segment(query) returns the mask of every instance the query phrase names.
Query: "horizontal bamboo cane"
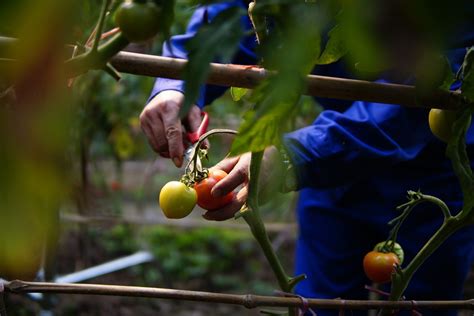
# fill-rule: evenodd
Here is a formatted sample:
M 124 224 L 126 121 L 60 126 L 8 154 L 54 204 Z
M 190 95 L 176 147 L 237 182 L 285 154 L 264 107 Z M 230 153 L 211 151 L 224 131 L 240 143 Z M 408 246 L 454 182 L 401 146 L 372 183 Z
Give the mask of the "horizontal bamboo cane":
M 414 86 L 396 84 L 378 83 L 368 81 L 313 75 L 308 75 L 306 95 L 329 98 L 348 100 L 355 100 L 402 105 L 402 106 L 415 107 L 454 109 L 465 102 L 459 92 L 436 91 L 430 96 L 424 98 L 421 105 L 417 100 Z M 118 71 L 131 74 L 155 77 L 161 77 L 173 79 L 181 79 L 187 60 L 126 52 L 119 52 L 112 60 L 112 64 Z M 258 84 L 269 76 L 272 72 L 256 66 L 211 63 L 207 83 L 217 85 L 231 87 L 255 88 Z
M 305 94 L 313 96 L 346 100 L 356 100 L 400 105 L 411 107 L 455 109 L 467 102 L 459 92 L 435 91 L 432 95 L 424 97 L 421 101 L 416 98 L 415 86 L 392 84 L 323 76 L 309 75 L 307 79 L 307 89 Z M 121 72 L 137 75 L 175 79 L 180 79 L 187 61 L 183 59 L 179 59 L 127 52 L 119 52 L 112 60 L 112 64 Z M 260 82 L 268 77 L 273 72 L 255 66 L 211 63 L 207 83 L 217 85 L 231 87 L 255 88 Z M 2 55 L 0 59 L 0 69 L 7 73 L 14 66 L 14 56 Z M 17 39 L 0 36 L 0 52 L 5 53 L 11 46 L 16 44 Z
M 22 294 L 36 292 L 44 293 L 122 296 L 155 298 L 192 301 L 238 305 L 248 308 L 267 307 L 297 307 L 302 306 L 302 299 L 298 297 L 265 296 L 249 294 L 245 295 L 230 294 L 183 290 L 145 287 L 112 285 L 90 284 L 62 284 L 42 282 L 27 282 L 17 280 L 4 283 L 5 291 Z M 474 310 L 474 300 L 446 301 L 394 301 L 358 300 L 328 299 L 307 299 L 307 306 L 317 309 L 360 310 L 391 309 L 395 310 L 400 309 L 410 310 L 416 308 L 417 310 L 430 309 Z

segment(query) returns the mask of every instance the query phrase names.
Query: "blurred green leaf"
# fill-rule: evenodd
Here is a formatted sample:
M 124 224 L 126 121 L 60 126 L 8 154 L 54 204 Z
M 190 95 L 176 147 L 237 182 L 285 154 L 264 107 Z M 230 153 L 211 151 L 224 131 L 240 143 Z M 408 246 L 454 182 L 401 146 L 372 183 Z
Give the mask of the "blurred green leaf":
M 181 115 L 186 114 L 197 99 L 199 95 L 200 89 L 205 80 L 209 70 L 209 63 L 217 59 L 222 62 L 229 62 L 237 48 L 240 41 L 243 35 L 243 31 L 241 25 L 241 18 L 245 11 L 238 7 L 231 7 L 217 15 L 209 24 L 205 24 L 201 27 L 193 38 L 187 43 L 188 55 L 189 60 L 184 71 L 185 89 L 185 100 L 181 110 Z
M 242 97 L 246 95 L 248 91 L 248 89 L 244 88 L 235 87 L 231 87 L 230 92 L 233 100 L 235 101 L 239 101 L 243 98 Z
M 450 86 L 454 81 L 454 76 L 449 61 L 446 56 L 435 54 L 429 54 L 420 61 L 416 74 L 416 84 L 417 94 L 421 96 L 430 94 L 437 89 L 449 90 Z
M 319 58 L 317 63 L 322 65 L 334 63 L 344 56 L 347 52 L 347 48 L 345 42 L 344 35 L 341 26 L 337 25 L 329 32 L 329 39 L 323 52 Z
M 255 108 L 246 114 L 238 135 L 232 144 L 231 155 L 235 155 L 249 151 L 259 151 L 270 145 L 279 145 L 282 133 L 289 127 L 295 112 L 294 108 L 305 88 L 305 77 L 313 68 L 320 54 L 320 27 L 317 23 L 319 16 L 318 5 L 305 3 L 290 6 L 283 16 L 281 26 L 277 32 L 273 32 L 264 43 L 261 50 L 265 67 L 275 70 L 276 74 L 270 77 L 254 90 L 251 101 L 255 103 Z
M 175 0 L 153 0 L 157 5 L 159 7 L 162 9 L 162 13 L 160 23 L 161 21 L 161 26 L 160 30 L 163 34 L 164 35 L 164 39 L 168 39 L 171 35 L 171 27 L 173 23 L 175 16 Z

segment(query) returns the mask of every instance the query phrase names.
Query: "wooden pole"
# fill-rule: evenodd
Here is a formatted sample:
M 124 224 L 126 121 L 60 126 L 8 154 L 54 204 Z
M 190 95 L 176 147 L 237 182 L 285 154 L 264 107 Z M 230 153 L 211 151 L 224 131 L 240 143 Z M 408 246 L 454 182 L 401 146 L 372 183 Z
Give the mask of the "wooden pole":
M 454 109 L 466 102 L 459 92 L 437 91 L 430 96 L 424 98 L 422 104 L 417 101 L 415 87 L 407 85 L 378 83 L 368 81 L 313 75 L 308 75 L 306 95 L 329 98 L 348 100 L 355 100 L 402 105 L 402 106 L 415 107 Z M 187 60 L 126 52 L 119 52 L 111 61 L 114 67 L 121 72 L 138 75 L 176 79 L 180 79 Z M 217 85 L 231 87 L 255 88 L 261 82 L 269 76 L 272 72 L 256 66 L 211 63 L 207 83 Z
M 112 285 L 90 284 L 62 284 L 42 282 L 27 282 L 17 280 L 4 283 L 5 291 L 22 294 L 35 292 L 46 293 L 121 296 L 155 298 L 192 301 L 238 305 L 248 308 L 267 307 L 298 307 L 302 306 L 302 299 L 298 297 L 265 296 L 249 294 L 245 295 L 230 294 L 157 288 L 145 287 Z M 474 310 L 474 300 L 446 301 L 385 301 L 363 300 L 323 299 L 307 299 L 307 306 L 316 309 L 361 310 L 389 309 L 393 310 L 402 309 L 406 310 L 419 309 L 440 309 L 463 310 Z

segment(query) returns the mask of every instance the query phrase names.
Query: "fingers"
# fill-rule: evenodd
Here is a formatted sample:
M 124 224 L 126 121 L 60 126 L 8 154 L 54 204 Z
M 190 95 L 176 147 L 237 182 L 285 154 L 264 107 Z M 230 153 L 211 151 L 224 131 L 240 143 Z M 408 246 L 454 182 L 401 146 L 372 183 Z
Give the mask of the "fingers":
M 248 195 L 248 190 L 246 186 L 235 195 L 233 200 L 223 208 L 211 211 L 207 211 L 202 217 L 208 220 L 219 221 L 223 221 L 234 217 L 234 214 L 240 210 L 244 204 L 246 200 Z
M 171 157 L 176 166 L 180 167 L 182 164 L 184 148 L 183 145 L 183 130 L 179 114 L 180 107 L 184 99 L 184 95 L 177 91 L 162 91 L 146 105 L 140 116 L 140 123 L 151 147 L 162 156 L 167 157 Z
M 161 119 L 163 123 L 163 134 L 165 137 L 168 144 L 168 151 L 171 158 L 177 167 L 181 167 L 183 159 L 184 148 L 183 144 L 182 131 L 181 121 L 179 117 L 179 111 L 180 107 L 176 103 L 172 102 L 167 102 L 162 105 L 160 113 Z
M 235 165 L 230 171 L 226 177 L 225 177 L 214 186 L 211 193 L 214 197 L 218 197 L 223 196 L 233 191 L 238 187 L 243 184 L 247 182 L 248 178 L 248 173 L 250 161 L 250 155 L 245 154 L 239 157 L 238 161 Z M 224 165 L 224 167 L 228 167 L 230 164 L 228 165 Z
M 235 166 L 239 160 L 240 158 L 240 156 L 235 156 L 237 157 L 232 157 L 223 159 L 223 160 L 218 163 L 213 167 L 210 169 L 216 169 L 225 171 L 226 173 L 230 173 L 230 172 Z

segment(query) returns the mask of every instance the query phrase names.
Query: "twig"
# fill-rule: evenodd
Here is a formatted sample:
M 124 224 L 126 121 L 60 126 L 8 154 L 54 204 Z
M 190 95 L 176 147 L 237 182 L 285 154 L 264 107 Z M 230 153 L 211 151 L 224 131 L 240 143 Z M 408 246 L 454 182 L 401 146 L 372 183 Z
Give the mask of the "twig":
M 5 290 L 9 292 L 21 294 L 36 292 L 43 293 L 73 294 L 99 295 L 141 297 L 180 300 L 239 305 L 249 308 L 265 307 L 301 307 L 301 299 L 296 297 L 263 296 L 250 294 L 244 295 L 182 290 L 158 288 L 114 285 L 88 284 L 62 284 L 43 282 L 26 282 L 17 280 L 5 283 Z M 332 299 L 307 299 L 307 306 L 318 309 L 335 309 L 340 310 L 341 308 L 361 310 L 398 309 L 411 310 L 413 307 L 413 301 L 396 301 L 354 300 Z M 416 301 L 417 309 L 443 309 L 474 310 L 474 300 L 461 300 L 457 301 Z

